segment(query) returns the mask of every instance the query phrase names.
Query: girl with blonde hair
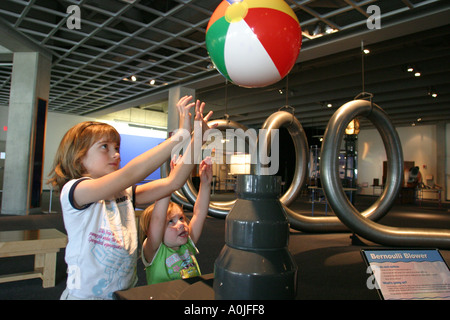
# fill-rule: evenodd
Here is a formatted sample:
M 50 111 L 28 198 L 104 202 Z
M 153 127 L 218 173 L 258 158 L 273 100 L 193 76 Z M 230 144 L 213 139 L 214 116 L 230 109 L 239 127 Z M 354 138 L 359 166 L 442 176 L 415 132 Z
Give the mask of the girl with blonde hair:
M 195 104 L 195 120 L 202 122 L 202 133 L 208 129 L 206 122 L 212 114 L 210 111 L 204 119 L 202 114 L 205 104 L 198 101 L 190 103 L 192 96 L 185 96 L 179 100 L 176 106 L 179 114 L 180 128 L 174 135 L 157 146 L 136 157 L 120 169 L 120 135 L 111 125 L 91 121 L 80 123 L 69 130 L 63 138 L 57 151 L 49 182 L 59 190 L 64 222 L 68 237 L 65 258 L 68 268 L 67 286 L 61 297 L 63 299 L 112 299 L 114 291 L 128 289 L 136 284 L 137 240 L 134 206 L 147 205 L 158 199 L 168 196 L 183 185 L 194 167 L 194 161 L 186 158 L 190 153 L 186 152 L 181 162 L 168 177 L 140 185 L 136 185 L 170 158 L 171 152 L 185 135 L 186 130 L 191 131 L 191 115 L 189 111 Z M 194 147 L 192 139 L 187 150 Z

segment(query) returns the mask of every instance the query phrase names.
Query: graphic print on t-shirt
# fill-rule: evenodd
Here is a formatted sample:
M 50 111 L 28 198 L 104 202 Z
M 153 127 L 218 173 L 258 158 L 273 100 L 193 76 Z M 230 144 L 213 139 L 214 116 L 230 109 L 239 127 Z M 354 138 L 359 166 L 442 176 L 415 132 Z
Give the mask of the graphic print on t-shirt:
M 101 227 L 95 232 L 89 233 L 89 242 L 93 244 L 91 251 L 96 260 L 104 267 L 104 273 L 108 277 L 102 279 L 93 287 L 92 292 L 95 296 L 101 296 L 103 293 L 103 289 L 107 288 L 110 283 L 114 281 L 120 283 L 122 282 L 123 278 L 133 272 L 135 265 L 130 258 L 130 251 L 126 250 L 133 247 L 137 248 L 137 242 L 133 240 L 135 237 L 129 235 L 130 230 L 134 230 L 130 225 L 129 221 L 121 221 L 125 218 L 120 214 L 121 210 L 125 210 L 126 202 L 122 202 L 118 204 L 114 201 L 105 201 L 105 210 L 106 214 Z
M 177 279 L 176 274 L 179 273 L 182 279 L 191 278 L 189 277 L 199 276 L 196 266 L 196 261 L 194 261 L 195 257 L 191 255 L 188 249 L 181 255 L 175 253 L 170 256 L 166 259 L 166 264 L 169 275 L 172 279 Z

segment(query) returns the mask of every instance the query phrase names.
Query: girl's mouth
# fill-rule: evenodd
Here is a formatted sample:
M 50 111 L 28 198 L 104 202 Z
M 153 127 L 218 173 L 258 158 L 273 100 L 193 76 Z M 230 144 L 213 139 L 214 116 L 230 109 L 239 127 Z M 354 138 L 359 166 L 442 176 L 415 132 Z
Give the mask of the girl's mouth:
M 182 231 L 178 236 L 183 238 L 188 236 L 188 232 L 186 231 Z

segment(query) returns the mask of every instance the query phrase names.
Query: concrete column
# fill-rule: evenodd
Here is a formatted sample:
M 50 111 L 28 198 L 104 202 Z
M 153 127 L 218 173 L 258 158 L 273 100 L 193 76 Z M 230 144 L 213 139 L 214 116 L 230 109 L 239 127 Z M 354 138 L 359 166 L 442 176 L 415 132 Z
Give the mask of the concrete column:
M 192 101 L 195 101 L 195 89 L 184 87 L 179 86 L 169 89 L 168 106 L 168 130 L 167 128 L 168 134 L 179 128 L 179 119 L 177 110 L 176 105 L 180 98 L 186 95 L 192 95 L 193 97 Z M 194 112 L 191 113 L 194 115 Z
M 49 97 L 51 62 L 50 58 L 37 52 L 14 52 L 11 86 L 10 101 L 8 117 L 8 130 L 6 144 L 6 154 L 4 179 L 1 214 L 25 215 L 29 213 L 31 196 L 31 179 L 33 164 L 35 123 L 37 104 L 38 98 L 48 101 Z

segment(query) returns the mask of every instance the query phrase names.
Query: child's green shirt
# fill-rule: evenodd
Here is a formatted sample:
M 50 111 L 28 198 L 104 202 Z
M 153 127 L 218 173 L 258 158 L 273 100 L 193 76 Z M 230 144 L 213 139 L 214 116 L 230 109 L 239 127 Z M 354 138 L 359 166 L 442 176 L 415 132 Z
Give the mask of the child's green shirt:
M 151 263 L 147 263 L 144 256 L 142 255 L 143 262 L 146 267 L 146 276 L 148 284 L 152 284 L 179 279 L 183 279 L 202 275 L 201 274 L 195 255 L 199 252 L 189 236 L 188 242 L 182 246 L 176 251 L 168 247 L 162 243 L 158 249 Z

